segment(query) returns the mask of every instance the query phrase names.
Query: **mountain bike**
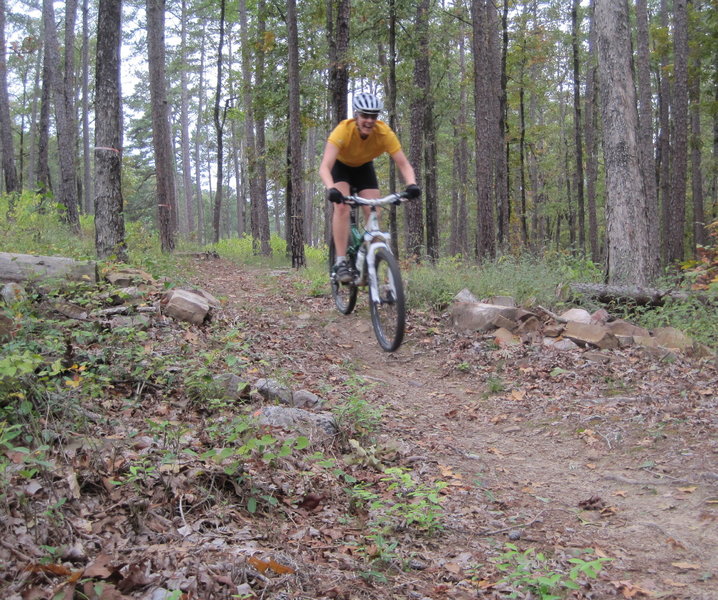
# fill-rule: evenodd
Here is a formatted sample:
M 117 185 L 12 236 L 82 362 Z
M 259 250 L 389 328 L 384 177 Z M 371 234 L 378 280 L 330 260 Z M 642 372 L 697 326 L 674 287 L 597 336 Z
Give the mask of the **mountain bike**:
M 406 192 L 400 192 L 377 199 L 367 199 L 355 195 L 344 197 L 344 203 L 353 207 L 370 206 L 369 218 L 362 233 L 357 225 L 356 210 L 352 209 L 350 234 L 346 257 L 353 276 L 352 282 L 342 283 L 337 280 L 334 267 L 336 255 L 333 240 L 330 245 L 329 256 L 330 279 L 332 296 L 339 312 L 348 315 L 355 309 L 359 287 L 368 287 L 371 318 L 376 337 L 383 350 L 390 352 L 397 350 L 403 341 L 405 326 L 405 296 L 399 266 L 389 246 L 390 233 L 380 231 L 377 212 L 377 207 L 390 204 L 398 204 L 407 199 Z

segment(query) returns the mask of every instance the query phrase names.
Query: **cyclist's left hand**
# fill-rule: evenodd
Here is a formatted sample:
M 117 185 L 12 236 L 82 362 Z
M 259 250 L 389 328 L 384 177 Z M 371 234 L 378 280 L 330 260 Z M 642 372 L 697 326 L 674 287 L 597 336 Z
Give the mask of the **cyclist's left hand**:
M 411 184 L 406 187 L 405 191 L 408 199 L 418 199 L 421 195 L 421 191 L 419 187 L 415 184 Z

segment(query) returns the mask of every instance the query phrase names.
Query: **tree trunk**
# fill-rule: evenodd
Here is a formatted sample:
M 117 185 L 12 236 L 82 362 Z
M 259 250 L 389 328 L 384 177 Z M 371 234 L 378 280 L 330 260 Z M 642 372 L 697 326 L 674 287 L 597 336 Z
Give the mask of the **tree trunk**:
M 586 186 L 588 210 L 589 234 L 589 241 L 591 258 L 596 264 L 601 261 L 598 231 L 598 220 L 596 202 L 596 185 L 598 177 L 596 138 L 596 108 L 597 96 L 596 73 L 596 40 L 594 10 L 594 4 L 592 0 L 589 11 L 590 16 L 589 35 L 588 58 L 586 81 L 585 141 L 586 151 Z
M 661 212 L 661 239 L 662 263 L 666 264 L 669 260 L 668 251 L 668 240 L 670 233 L 672 215 L 670 213 L 671 164 L 672 160 L 670 127 L 671 93 L 668 72 L 671 67 L 670 58 L 664 48 L 660 56 L 660 66 L 658 70 L 659 90 L 659 122 L 658 145 L 658 187 Z M 660 24 L 663 31 L 668 31 L 668 17 L 667 0 L 660 0 Z
M 631 63 L 631 47 L 627 0 L 596 0 L 595 11 L 599 59 L 599 72 L 602 102 L 604 152 L 606 175 L 606 197 L 608 265 L 608 284 L 633 284 L 641 286 L 648 284 L 653 278 L 645 193 L 640 170 L 637 136 L 638 119 Z
M 266 162 L 265 121 L 265 113 L 261 96 L 261 92 L 264 86 L 265 57 L 264 42 L 266 32 L 265 19 L 265 0 L 259 0 L 257 4 L 257 36 L 259 40 L 255 57 L 255 74 L 256 86 L 260 94 L 260 101 L 253 112 L 255 120 L 257 163 L 256 167 L 260 245 L 260 251 L 263 256 L 268 256 L 272 254 L 270 239 L 270 229 L 268 203 Z
M 75 232 L 79 232 L 79 215 L 77 197 L 77 181 L 75 164 L 77 131 L 75 124 L 74 32 L 77 6 L 77 0 L 68 0 L 65 5 L 64 68 L 60 70 L 61 60 L 55 20 L 53 0 L 43 0 L 43 19 L 46 25 L 46 47 L 53 69 L 53 84 L 60 176 L 59 188 L 56 200 L 66 208 L 65 219 Z
M 203 244 L 205 239 L 205 227 L 204 200 L 202 188 L 202 170 L 203 164 L 201 152 L 203 119 L 202 118 L 204 107 L 203 101 L 205 88 L 204 83 L 204 72 L 206 48 L 206 27 L 203 23 L 200 56 L 198 91 L 197 93 L 198 103 L 194 140 L 195 170 L 195 181 L 194 185 L 196 192 L 197 226 L 197 235 L 199 244 Z
M 670 217 L 667 223 L 667 259 L 669 263 L 684 260 L 684 238 L 686 203 L 687 161 L 687 147 L 689 126 L 688 119 L 688 30 L 686 0 L 674 0 L 674 58 L 673 125 L 674 140 L 672 144 L 672 175 L 669 208 Z
M 0 147 L 2 151 L 2 166 L 6 193 L 13 194 L 19 189 L 17 172 L 15 162 L 12 119 L 10 115 L 7 82 L 6 44 L 5 37 L 5 19 L 6 13 L 5 0 L 0 0 L 0 133 Z
M 1 252 L 0 257 L 0 280 L 20 282 L 35 279 L 58 279 L 78 282 L 97 283 L 97 264 L 93 261 L 80 261 L 65 257 L 51 256 L 43 256 L 8 253 Z
M 191 157 L 189 125 L 189 95 L 187 69 L 181 69 L 180 76 L 180 114 L 182 181 L 182 186 L 185 208 L 185 217 L 183 229 L 186 233 L 193 232 L 195 228 L 194 207 L 194 197 L 191 170 Z M 182 64 L 188 64 L 187 29 L 189 16 L 187 8 L 187 0 L 181 0 L 181 11 L 180 52 Z
M 52 90 L 54 85 L 55 71 L 50 48 L 50 31 L 54 26 L 54 18 L 50 20 L 46 19 L 43 12 L 43 38 L 44 42 L 43 49 L 42 82 L 40 116 L 38 127 L 37 183 L 38 192 L 43 195 L 50 193 L 52 189 L 51 176 L 49 166 L 49 136 L 51 101 Z M 41 211 L 44 204 L 44 198 L 41 204 Z
M 336 126 L 339 122 L 347 117 L 348 108 L 347 104 L 349 75 L 348 70 L 348 53 L 350 34 L 350 0 L 327 0 L 327 38 L 329 50 L 329 103 L 332 127 Z
M 701 62 L 699 54 L 695 53 L 693 59 L 693 64 L 690 70 L 691 75 L 689 92 L 691 105 L 691 169 L 693 220 L 694 252 L 697 245 L 705 246 L 708 241 L 707 226 L 704 208 L 703 180 L 701 152 L 702 145 L 700 104 L 701 70 Z
M 474 63 L 476 133 L 475 134 L 476 156 L 483 158 L 476 160 L 477 222 L 476 256 L 479 261 L 493 258 L 495 254 L 495 238 L 491 168 L 490 164 L 492 132 L 491 123 L 492 116 L 491 109 L 492 102 L 490 84 L 491 80 L 490 65 L 491 51 L 489 47 L 490 38 L 488 28 L 490 23 L 487 0 L 472 0 L 471 11 L 473 31 L 472 44 Z
M 300 109 L 300 100 L 299 43 L 297 25 L 297 13 L 296 0 L 287 0 L 288 50 L 289 114 L 289 141 L 291 193 L 290 197 L 291 213 L 291 222 L 287 222 L 287 230 L 290 234 L 290 248 L 293 269 L 306 266 L 304 248 L 303 189 L 303 156 L 301 147 L 302 129 Z
M 418 45 L 417 54 L 414 59 L 414 76 L 413 83 L 416 91 L 411 102 L 411 111 L 412 117 L 410 131 L 410 142 L 409 159 L 415 171 L 416 179 L 420 185 L 423 180 L 424 130 L 426 122 L 426 113 L 427 107 L 424 95 L 428 90 L 429 72 L 428 51 L 428 22 L 429 0 L 420 0 L 416 8 L 414 36 Z M 423 252 L 424 233 L 423 222 L 423 211 L 421 202 L 407 202 L 405 206 L 406 238 L 406 249 L 407 255 L 415 260 L 421 260 Z
M 263 237 L 262 233 L 263 225 L 263 202 L 266 209 L 266 198 L 261 198 L 258 183 L 258 151 L 255 133 L 255 127 L 253 87 L 251 68 L 251 58 L 246 0 L 239 0 L 240 35 L 242 50 L 242 98 L 244 109 L 245 144 L 247 161 L 247 171 L 250 201 L 250 225 L 253 244 L 253 250 L 255 254 L 264 254 Z
M 509 0 L 504 0 L 501 24 L 502 37 L 500 67 L 500 91 L 498 125 L 496 152 L 496 179 L 498 218 L 498 241 L 505 248 L 509 247 L 510 217 L 508 158 L 508 146 L 506 140 L 508 118 L 507 79 L 506 63 L 507 59 L 509 38 L 508 25 Z
M 152 127 L 156 177 L 158 220 L 162 251 L 168 253 L 174 250 L 175 243 L 172 225 L 172 208 L 175 204 L 175 189 L 173 179 L 171 136 L 170 132 L 165 69 L 165 0 L 147 0 L 146 8 L 150 98 L 152 113 Z
M 223 54 L 225 31 L 225 0 L 220 0 L 220 27 L 216 67 L 217 75 L 217 81 L 213 114 L 213 120 L 216 134 L 217 156 L 217 183 L 213 214 L 213 243 L 218 244 L 220 237 L 220 222 L 224 187 L 223 170 L 224 166 L 223 143 L 223 133 L 226 111 L 221 109 Z
M 396 0 L 389 0 L 389 46 L 388 69 L 388 80 L 387 84 L 389 124 L 393 131 L 397 131 L 397 92 L 396 69 L 397 64 L 396 35 L 397 16 L 396 11 Z M 399 231 L 396 206 L 392 205 L 389 209 L 389 229 L 391 237 L 390 245 L 394 254 L 398 259 L 400 255 L 399 238 Z M 396 167 L 392 160 L 390 166 L 389 192 L 394 193 L 397 188 Z
M 660 267 L 660 219 L 658 209 L 658 198 L 656 180 L 656 169 L 654 149 L 654 140 L 652 90 L 650 75 L 650 64 L 649 31 L 646 0 L 636 0 L 637 44 L 636 67 L 638 95 L 639 147 L 642 175 L 646 192 L 647 214 L 652 252 L 651 260 L 654 264 L 653 269 L 656 273 Z
M 120 76 L 120 57 L 122 14 L 122 0 L 100 0 L 98 11 L 98 29 L 96 53 L 95 100 L 95 189 L 94 207 L 95 217 L 95 245 L 98 258 L 103 259 L 114 258 L 121 262 L 126 262 L 127 258 L 121 185 L 122 142 Z
M 94 203 L 95 193 L 93 187 L 93 179 L 91 171 L 90 128 L 89 122 L 90 106 L 89 73 L 89 0 L 83 0 L 82 11 L 83 18 L 82 35 L 82 128 L 83 166 L 83 188 L 85 201 L 84 206 L 85 213 L 90 214 L 94 211 Z
M 571 12 L 572 32 L 573 78 L 574 126 L 575 162 L 574 183 L 577 205 L 577 221 L 578 246 L 581 252 L 585 251 L 586 246 L 585 239 L 584 175 L 583 166 L 583 158 L 581 110 L 579 51 L 579 25 L 578 18 L 579 0 L 573 0 Z

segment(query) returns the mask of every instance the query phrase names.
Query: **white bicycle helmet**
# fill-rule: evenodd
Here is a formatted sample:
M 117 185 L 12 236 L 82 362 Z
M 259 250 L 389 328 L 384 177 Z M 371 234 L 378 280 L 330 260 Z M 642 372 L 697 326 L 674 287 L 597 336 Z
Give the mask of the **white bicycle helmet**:
M 379 114 L 383 108 L 383 103 L 374 94 L 368 93 L 361 93 L 353 98 L 353 107 L 354 111 L 375 115 Z

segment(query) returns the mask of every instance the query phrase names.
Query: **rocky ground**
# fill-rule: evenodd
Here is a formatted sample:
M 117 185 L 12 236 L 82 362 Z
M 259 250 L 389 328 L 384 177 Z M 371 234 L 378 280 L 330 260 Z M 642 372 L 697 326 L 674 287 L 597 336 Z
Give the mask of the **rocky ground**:
M 9 597 L 170 598 L 170 590 L 181 588 L 185 598 L 541 598 L 539 576 L 568 580 L 577 560 L 607 559 L 596 579 L 576 576 L 580 589 L 562 593 L 571 598 L 661 598 L 703 600 L 718 598 L 718 441 L 716 436 L 718 371 L 715 360 L 651 353 L 640 347 L 595 352 L 584 349 L 565 351 L 528 344 L 501 345 L 481 335 L 455 332 L 443 315 L 409 312 L 406 341 L 395 354 L 382 353 L 374 338 L 364 296 L 352 316 L 338 314 L 329 297 L 307 297 L 291 272 L 244 269 L 219 259 L 196 262 L 196 284 L 223 301 L 212 325 L 252 332 L 241 350 L 245 376 L 280 378 L 287 387 L 312 391 L 331 409 L 359 395 L 382 410 L 381 424 L 357 446 L 344 437 L 320 449 L 349 475 L 374 485 L 380 499 L 396 498 L 380 467 L 402 467 L 426 487 L 443 481 L 441 529 L 397 525 L 390 537 L 367 537 L 371 513 L 347 496 L 348 483 L 292 454 L 285 468 L 269 472 L 258 465 L 245 465 L 259 491 L 273 490 L 280 503 L 250 514 L 238 500 L 247 493 L 196 464 L 168 468 L 162 489 L 148 496 L 82 478 L 73 526 L 85 549 L 61 563 L 68 573 L 47 572 L 27 554 L 28 540 L 0 539 L 2 561 L 16 575 L 4 581 Z M 152 394 L 143 405 L 121 413 L 127 425 L 152 415 L 185 422 L 197 447 L 203 445 L 202 432 L 218 417 Z M 180 339 L 203 352 L 204 326 L 184 328 Z M 105 440 L 125 435 L 120 427 L 105 433 Z M 107 443 L 96 456 L 111 461 Z M 78 448 L 75 455 L 88 463 L 93 458 Z

